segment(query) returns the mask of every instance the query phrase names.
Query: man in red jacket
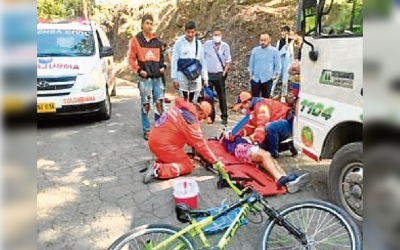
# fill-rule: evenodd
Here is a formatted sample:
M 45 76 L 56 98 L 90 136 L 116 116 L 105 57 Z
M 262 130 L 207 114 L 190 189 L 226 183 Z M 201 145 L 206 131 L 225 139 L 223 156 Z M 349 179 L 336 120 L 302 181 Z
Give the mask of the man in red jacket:
M 175 106 L 166 113 L 162 115 L 150 132 L 148 144 L 151 152 L 157 156 L 157 160 L 151 164 L 144 176 L 143 181 L 146 184 L 155 179 L 168 179 L 191 173 L 194 167 L 193 163 L 184 150 L 184 146 L 187 144 L 192 147 L 208 162 L 214 164 L 220 164 L 215 156 L 209 148 L 203 135 L 200 122 L 208 117 L 212 109 L 211 105 L 207 102 L 203 101 L 198 104 L 193 104 L 179 97 L 175 97 Z
M 142 31 L 135 36 L 131 38 L 129 45 L 128 60 L 133 72 L 137 74 L 139 78 L 139 82 L 138 87 L 140 91 L 141 101 L 141 113 L 142 127 L 145 140 L 148 140 L 149 131 L 151 126 L 148 118 L 148 114 L 150 109 L 150 100 L 154 103 L 157 109 L 155 113 L 155 120 L 158 120 L 159 117 L 163 112 L 164 86 L 162 80 L 166 67 L 164 63 L 163 52 L 163 44 L 152 31 L 153 27 L 153 17 L 146 13 L 142 18 L 142 24 L 141 22 Z

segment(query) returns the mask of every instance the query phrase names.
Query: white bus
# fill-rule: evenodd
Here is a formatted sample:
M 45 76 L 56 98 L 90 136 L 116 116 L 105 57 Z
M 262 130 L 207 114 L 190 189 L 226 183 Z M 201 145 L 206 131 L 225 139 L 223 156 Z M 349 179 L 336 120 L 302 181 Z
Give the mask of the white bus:
M 316 160 L 332 159 L 329 174 L 329 189 L 332 201 L 341 206 L 361 225 L 363 220 L 363 61 L 363 0 L 300 0 L 298 15 L 298 29 L 303 35 L 304 42 L 301 51 L 300 91 L 293 131 L 296 146 L 300 147 L 303 153 Z

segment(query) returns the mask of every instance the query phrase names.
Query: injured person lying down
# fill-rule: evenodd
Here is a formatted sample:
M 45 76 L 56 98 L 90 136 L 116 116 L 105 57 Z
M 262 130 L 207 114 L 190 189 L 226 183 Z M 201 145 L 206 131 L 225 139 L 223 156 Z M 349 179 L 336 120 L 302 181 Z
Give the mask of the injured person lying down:
M 230 131 L 226 131 L 221 139 L 221 143 L 229 154 L 234 155 L 240 162 L 248 164 L 253 164 L 258 165 L 265 169 L 274 179 L 278 187 L 282 187 L 286 186 L 288 193 L 296 193 L 302 186 L 308 182 L 308 174 L 299 175 L 294 173 L 288 175 L 282 168 L 276 160 L 272 157 L 270 153 L 264 150 L 258 146 L 253 145 L 243 138 L 239 136 L 231 136 Z

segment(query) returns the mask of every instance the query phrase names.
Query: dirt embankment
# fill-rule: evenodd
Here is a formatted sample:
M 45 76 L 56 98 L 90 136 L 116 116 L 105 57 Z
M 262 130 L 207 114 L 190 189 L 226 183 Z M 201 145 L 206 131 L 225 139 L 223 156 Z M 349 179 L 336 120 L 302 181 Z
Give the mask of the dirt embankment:
M 247 70 L 251 49 L 258 44 L 258 34 L 265 29 L 271 34 L 273 43 L 279 38 L 280 28 L 284 25 L 294 27 L 297 0 L 194 0 L 166 0 L 152 1 L 148 0 L 146 4 L 130 3 L 105 6 L 94 11 L 94 19 L 106 26 L 111 43 L 114 48 L 117 67 L 117 76 L 129 80 L 135 80 L 127 63 L 126 56 L 130 37 L 140 31 L 140 18 L 145 13 L 151 13 L 155 18 L 155 30 L 161 39 L 169 44 L 174 42 L 176 38 L 184 33 L 183 27 L 186 21 L 193 20 L 198 24 L 198 38 L 204 41 L 210 38 L 213 27 L 218 26 L 224 30 L 223 39 L 230 45 L 233 59 L 233 67 L 227 81 L 228 92 L 236 92 L 248 88 L 249 76 Z

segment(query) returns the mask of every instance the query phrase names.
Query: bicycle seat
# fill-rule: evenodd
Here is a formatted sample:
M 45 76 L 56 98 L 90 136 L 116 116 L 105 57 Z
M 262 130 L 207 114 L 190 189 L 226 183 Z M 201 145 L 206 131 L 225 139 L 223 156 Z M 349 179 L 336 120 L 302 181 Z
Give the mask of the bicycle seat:
M 179 221 L 183 223 L 190 222 L 191 220 L 191 218 L 206 217 L 211 215 L 211 213 L 207 211 L 203 210 L 193 210 L 188 206 L 185 204 L 184 204 L 181 203 L 176 205 L 175 209 L 177 216 L 178 221 Z

